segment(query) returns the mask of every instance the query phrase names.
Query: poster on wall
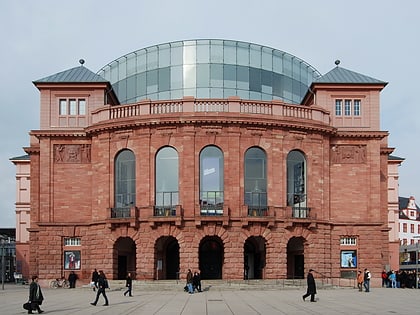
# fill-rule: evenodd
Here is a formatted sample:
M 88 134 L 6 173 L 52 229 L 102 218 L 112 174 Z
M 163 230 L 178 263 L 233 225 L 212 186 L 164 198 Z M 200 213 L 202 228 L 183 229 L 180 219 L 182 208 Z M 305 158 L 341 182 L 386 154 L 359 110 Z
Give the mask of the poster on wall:
M 348 250 L 344 251 L 341 251 L 341 267 L 344 268 L 356 268 L 357 266 L 357 259 L 356 250 Z
M 79 251 L 64 251 L 64 269 L 67 270 L 79 270 L 80 268 L 81 256 L 81 252 Z

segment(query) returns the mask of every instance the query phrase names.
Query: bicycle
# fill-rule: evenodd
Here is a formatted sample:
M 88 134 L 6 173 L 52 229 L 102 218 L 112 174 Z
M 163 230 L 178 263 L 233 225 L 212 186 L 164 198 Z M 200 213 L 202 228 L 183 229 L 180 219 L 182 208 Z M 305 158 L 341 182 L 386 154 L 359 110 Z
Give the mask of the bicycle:
M 50 288 L 55 288 L 53 289 L 60 288 L 68 288 L 70 287 L 69 282 L 65 279 L 64 278 L 60 279 L 57 278 L 57 279 L 51 281 L 50 284 Z

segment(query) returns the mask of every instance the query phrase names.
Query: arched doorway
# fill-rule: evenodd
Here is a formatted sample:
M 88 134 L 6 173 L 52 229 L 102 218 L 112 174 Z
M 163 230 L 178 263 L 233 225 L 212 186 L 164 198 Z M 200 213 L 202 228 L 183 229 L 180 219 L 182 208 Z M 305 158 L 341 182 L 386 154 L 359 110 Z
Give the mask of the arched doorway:
M 134 242 L 131 238 L 127 237 L 120 237 L 115 243 L 114 248 L 114 252 L 117 263 L 117 279 L 121 280 L 126 278 L 128 272 L 132 272 L 131 273 L 134 278 L 136 274 L 136 246 Z
M 253 236 L 248 238 L 245 242 L 244 247 L 244 279 L 263 279 L 263 268 L 265 267 L 266 249 L 265 242 L 264 238 L 260 237 L 261 236 L 255 237 Z
M 305 241 L 303 237 L 292 237 L 289 241 L 287 245 L 287 278 L 292 279 L 304 279 L 304 241 Z
M 219 237 L 206 237 L 200 242 L 199 253 L 199 265 L 202 279 L 222 279 L 222 271 L 224 256 L 224 249 L 222 241 Z
M 155 279 L 160 280 L 175 279 L 179 279 L 179 266 L 180 262 L 179 249 L 179 245 L 177 239 L 171 236 L 164 236 L 166 237 L 161 237 L 156 241 L 155 250 L 155 268 L 156 272 Z

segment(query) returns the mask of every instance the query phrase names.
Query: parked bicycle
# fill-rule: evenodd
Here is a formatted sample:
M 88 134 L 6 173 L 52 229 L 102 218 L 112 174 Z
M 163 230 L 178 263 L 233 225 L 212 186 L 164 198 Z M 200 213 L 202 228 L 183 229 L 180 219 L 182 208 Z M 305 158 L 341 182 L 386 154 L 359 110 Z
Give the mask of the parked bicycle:
M 70 286 L 68 281 L 64 278 L 58 279 L 58 278 L 56 279 L 51 281 L 50 284 L 50 288 L 69 288 Z

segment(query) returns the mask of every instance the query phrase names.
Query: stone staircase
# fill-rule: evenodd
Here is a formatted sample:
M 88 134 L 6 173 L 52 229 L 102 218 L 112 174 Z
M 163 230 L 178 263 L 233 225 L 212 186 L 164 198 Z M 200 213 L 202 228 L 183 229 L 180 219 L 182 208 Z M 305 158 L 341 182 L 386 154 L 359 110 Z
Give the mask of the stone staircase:
M 202 291 L 211 290 L 216 290 L 220 291 L 227 290 L 289 290 L 297 289 L 302 290 L 306 288 L 306 279 L 280 279 L 276 280 L 202 280 Z M 133 290 L 144 291 L 183 291 L 185 284 L 185 280 L 159 280 L 151 281 L 133 280 Z M 116 291 L 121 290 L 125 290 L 125 280 L 108 280 L 110 288 L 110 290 Z M 334 285 L 325 281 L 316 281 L 318 289 L 328 289 L 340 287 L 352 287 L 348 285 Z

